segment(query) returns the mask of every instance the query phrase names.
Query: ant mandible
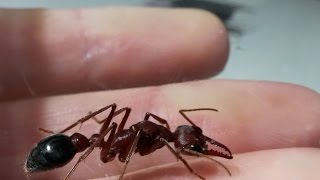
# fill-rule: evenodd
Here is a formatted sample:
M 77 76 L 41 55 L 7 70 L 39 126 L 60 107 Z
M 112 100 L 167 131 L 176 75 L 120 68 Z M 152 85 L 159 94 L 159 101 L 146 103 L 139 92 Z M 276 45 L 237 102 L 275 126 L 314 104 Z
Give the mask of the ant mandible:
M 127 107 L 117 110 L 117 105 L 114 103 L 89 114 L 64 129 L 56 134 L 51 131 L 39 128 L 42 131 L 53 134 L 40 141 L 31 151 L 27 158 L 25 169 L 26 173 L 35 173 L 61 167 L 70 162 L 76 154 L 85 150 L 85 153 L 81 156 L 65 178 L 67 180 L 75 170 L 80 163 L 97 147 L 101 148 L 100 157 L 101 161 L 105 163 L 114 160 L 117 154 L 120 161 L 125 163 L 124 168 L 119 178 L 121 180 L 123 177 L 130 159 L 134 153 L 138 153 L 142 156 L 147 155 L 165 146 L 174 154 L 177 159 L 181 161 L 191 173 L 201 179 L 206 179 L 195 172 L 187 162 L 181 155 L 181 154 L 208 158 L 223 167 L 231 177 L 231 174 L 227 167 L 218 161 L 211 158 L 208 156 L 217 156 L 229 159 L 233 158 L 231 151 L 224 145 L 204 135 L 201 128 L 197 126 L 186 116 L 185 112 L 206 110 L 211 111 L 218 111 L 215 109 L 207 108 L 189 109 L 179 110 L 180 114 L 192 125 L 184 125 L 178 126 L 175 132 L 171 132 L 168 122 L 156 115 L 151 113 L 146 113 L 144 120 L 132 125 L 129 129 L 123 129 L 126 123 L 132 108 Z M 89 139 L 79 133 L 75 133 L 69 136 L 63 134 L 74 127 L 92 118 L 102 126 L 98 134 L 93 134 Z M 94 117 L 96 115 L 111 108 L 111 110 L 108 116 L 104 119 L 100 121 Z M 118 127 L 114 122 L 110 125 L 112 119 L 121 113 L 125 113 Z M 214 145 L 222 149 L 222 151 L 208 149 L 208 143 Z M 148 120 L 151 116 L 162 125 L 156 124 Z M 110 134 L 106 142 L 104 138 L 109 132 Z M 174 148 L 168 143 L 174 142 Z

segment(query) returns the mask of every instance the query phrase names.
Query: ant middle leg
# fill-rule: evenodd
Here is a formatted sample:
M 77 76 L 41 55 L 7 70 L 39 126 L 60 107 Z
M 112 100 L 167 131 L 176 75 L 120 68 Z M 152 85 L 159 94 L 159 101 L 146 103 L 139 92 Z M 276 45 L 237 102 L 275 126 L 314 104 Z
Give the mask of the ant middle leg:
M 83 123 L 87 121 L 98 114 L 102 113 L 102 112 L 107 110 L 107 109 L 111 108 L 111 110 L 107 118 L 106 119 L 109 117 L 109 119 L 112 118 L 113 115 L 116 109 L 117 106 L 114 102 L 113 104 L 106 106 L 85 116 L 79 119 L 75 122 L 68 126 L 62 130 L 57 133 L 64 133 L 68 131 L 78 125 Z M 55 133 L 53 131 L 42 128 L 39 128 L 40 131 L 51 134 Z
M 149 120 L 150 116 L 152 117 L 160 123 L 165 125 L 168 130 L 171 131 L 170 128 L 169 124 L 168 124 L 167 120 L 164 119 L 156 115 L 149 112 L 148 111 L 145 115 L 145 116 L 144 120 L 147 121 Z
M 196 109 L 185 109 L 179 110 L 179 112 L 191 125 L 196 126 L 193 122 L 185 113 L 185 112 L 200 111 L 213 111 L 218 112 L 218 111 L 217 109 L 209 108 L 198 108 Z
M 124 153 L 119 155 L 119 158 L 124 159 L 125 159 L 125 165 L 121 174 L 119 178 L 119 180 L 122 180 L 128 165 L 131 159 L 131 158 L 135 151 L 139 140 L 141 135 L 140 135 L 141 133 L 141 129 L 140 129 L 136 131 L 135 136 L 133 140 L 130 144 L 126 149 Z

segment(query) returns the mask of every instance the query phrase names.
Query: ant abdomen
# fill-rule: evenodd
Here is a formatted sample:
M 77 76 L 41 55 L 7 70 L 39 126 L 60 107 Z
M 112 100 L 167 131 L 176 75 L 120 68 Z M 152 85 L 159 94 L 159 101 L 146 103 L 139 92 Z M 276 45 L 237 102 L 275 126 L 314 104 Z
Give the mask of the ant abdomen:
M 63 166 L 70 162 L 78 151 L 78 149 L 71 137 L 61 134 L 54 134 L 56 135 L 49 136 L 42 140 L 34 147 L 30 153 L 26 162 L 25 169 L 26 173 L 31 173 L 49 170 Z

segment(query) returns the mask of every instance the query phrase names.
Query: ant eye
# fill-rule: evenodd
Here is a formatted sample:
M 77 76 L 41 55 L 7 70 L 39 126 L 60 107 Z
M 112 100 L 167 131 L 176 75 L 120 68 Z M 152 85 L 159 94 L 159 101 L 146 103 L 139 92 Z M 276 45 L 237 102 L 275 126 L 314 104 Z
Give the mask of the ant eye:
M 190 150 L 197 152 L 201 152 L 199 153 L 203 152 L 203 148 L 200 146 L 196 144 L 192 144 L 194 145 L 190 145 Z

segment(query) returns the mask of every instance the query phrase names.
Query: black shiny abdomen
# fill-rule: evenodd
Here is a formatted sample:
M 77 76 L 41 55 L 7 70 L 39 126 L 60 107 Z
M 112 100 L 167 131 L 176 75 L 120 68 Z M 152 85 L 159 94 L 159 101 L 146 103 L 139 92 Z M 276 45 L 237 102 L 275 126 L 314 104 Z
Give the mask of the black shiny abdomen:
M 61 134 L 57 134 L 50 136 L 42 140 L 33 148 L 28 157 L 26 164 L 26 172 L 31 173 L 48 170 L 56 168 L 63 166 L 69 162 L 70 162 L 77 152 L 76 149 L 75 145 L 74 145 L 69 137 L 65 135 Z

